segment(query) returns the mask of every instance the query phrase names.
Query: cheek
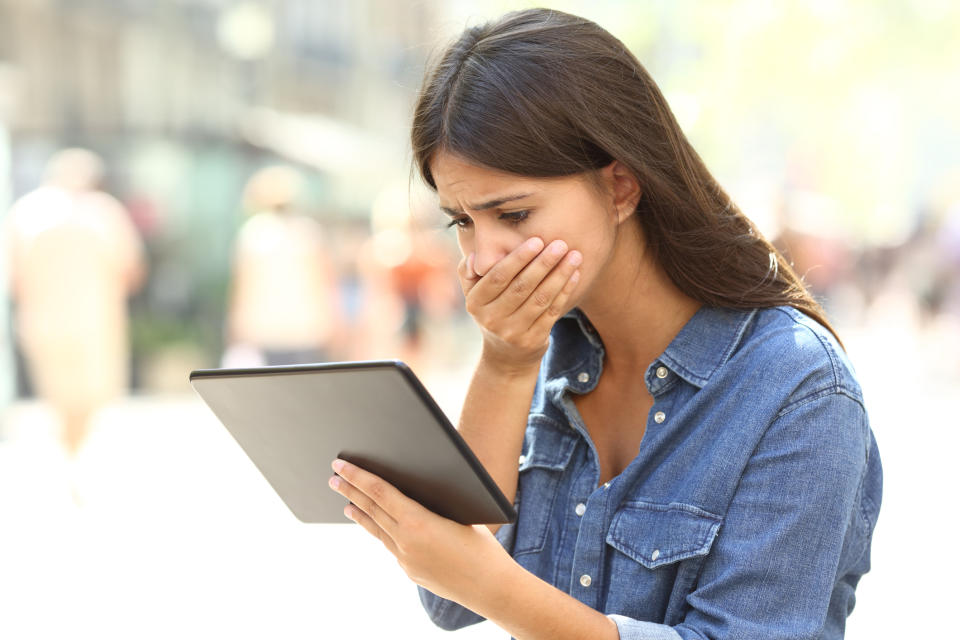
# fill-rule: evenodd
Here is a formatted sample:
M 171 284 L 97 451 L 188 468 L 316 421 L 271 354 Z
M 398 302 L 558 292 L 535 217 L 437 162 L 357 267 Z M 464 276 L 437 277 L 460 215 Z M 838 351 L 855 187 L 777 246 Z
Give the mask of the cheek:
M 472 253 L 482 252 L 487 254 L 491 253 L 503 256 L 508 254 L 520 246 L 523 242 L 532 237 L 537 236 L 549 242 L 552 237 L 538 228 L 522 226 L 510 227 L 500 225 L 483 227 L 478 231 L 473 227 L 469 227 L 464 231 L 457 230 L 456 240 L 462 256 L 465 257 Z
M 581 293 L 592 286 L 595 281 L 605 270 L 614 252 L 616 238 L 615 233 L 608 228 L 596 225 L 591 228 L 585 228 L 568 238 L 564 238 L 570 247 L 579 251 L 583 257 L 580 269 L 581 273 L 581 285 L 579 289 Z

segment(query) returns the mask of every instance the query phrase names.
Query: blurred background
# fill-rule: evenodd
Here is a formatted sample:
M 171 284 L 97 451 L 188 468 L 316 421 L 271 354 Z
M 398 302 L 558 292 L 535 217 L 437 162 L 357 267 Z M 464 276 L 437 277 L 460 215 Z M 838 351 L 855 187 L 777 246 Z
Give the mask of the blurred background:
M 420 610 L 416 592 L 387 554 L 356 527 L 298 523 L 186 383 L 192 368 L 344 359 L 401 358 L 410 362 L 452 418 L 457 415 L 479 342 L 455 282 L 456 247 L 432 199 L 411 177 L 407 138 L 411 107 L 428 57 L 465 27 L 529 3 L 422 0 L 0 0 L 0 419 L 0 638 L 230 637 L 442 637 Z M 860 374 L 885 469 L 884 503 L 874 541 L 874 570 L 862 580 L 847 638 L 944 634 L 935 612 L 948 610 L 957 560 L 935 546 L 958 522 L 946 499 L 958 439 L 954 399 L 960 389 L 960 5 L 949 0 L 771 2 L 742 0 L 692 2 L 558 1 L 550 6 L 592 18 L 624 41 L 658 81 L 694 146 L 741 206 L 792 260 L 829 312 Z M 458 637 L 506 637 L 487 622 Z

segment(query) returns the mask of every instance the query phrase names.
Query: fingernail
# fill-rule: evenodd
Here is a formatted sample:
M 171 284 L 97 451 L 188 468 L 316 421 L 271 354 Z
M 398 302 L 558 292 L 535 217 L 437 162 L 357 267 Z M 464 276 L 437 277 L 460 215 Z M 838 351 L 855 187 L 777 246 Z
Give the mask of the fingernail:
M 467 271 L 468 275 L 472 277 L 476 275 L 474 268 L 474 259 L 475 255 L 474 253 L 470 253 L 467 258 Z
M 566 243 L 562 241 L 558 240 L 551 243 L 550 248 L 550 252 L 554 255 L 561 255 L 566 252 L 567 248 Z
M 340 481 L 341 482 L 339 477 L 335 475 L 330 478 L 329 482 L 329 486 L 334 489 L 338 489 L 340 485 Z
M 578 270 L 571 275 L 570 280 L 571 283 L 575 283 L 579 281 L 580 277 L 580 271 Z
M 528 248 L 534 251 L 538 251 L 542 250 L 543 246 L 543 240 L 538 237 L 533 237 L 526 241 L 526 244 Z
M 574 250 L 570 254 L 568 259 L 571 265 L 575 266 L 579 266 L 582 261 L 582 255 L 579 251 Z
M 332 467 L 335 471 L 339 473 L 344 467 L 344 463 L 341 459 L 337 459 L 332 462 Z

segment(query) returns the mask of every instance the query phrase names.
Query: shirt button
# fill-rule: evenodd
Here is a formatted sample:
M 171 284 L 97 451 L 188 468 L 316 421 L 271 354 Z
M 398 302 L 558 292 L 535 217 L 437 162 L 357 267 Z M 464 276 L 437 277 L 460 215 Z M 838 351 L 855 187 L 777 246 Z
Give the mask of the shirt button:
M 663 366 L 659 366 L 656 370 L 656 376 L 661 379 L 666 378 L 668 374 L 668 370 L 667 368 Z
M 656 561 L 660 555 L 660 553 L 659 549 L 656 549 L 652 552 L 651 556 L 651 560 Z
M 585 574 L 580 577 L 580 584 L 584 587 L 588 587 L 592 584 L 592 579 L 589 575 Z
M 526 461 L 526 456 L 521 454 L 519 457 L 518 463 L 521 465 Z
M 666 417 L 664 412 L 660 411 L 658 411 L 657 413 L 656 411 L 654 418 L 655 422 L 659 424 L 664 422 L 664 421 Z
M 586 383 L 590 380 L 590 376 L 589 373 L 585 372 L 581 372 L 578 376 L 577 380 L 581 383 Z
M 577 516 L 583 516 L 586 510 L 586 505 L 582 503 L 578 503 L 575 508 L 575 512 Z
M 609 488 L 610 484 L 609 482 L 605 482 L 603 485 L 604 490 L 605 489 Z

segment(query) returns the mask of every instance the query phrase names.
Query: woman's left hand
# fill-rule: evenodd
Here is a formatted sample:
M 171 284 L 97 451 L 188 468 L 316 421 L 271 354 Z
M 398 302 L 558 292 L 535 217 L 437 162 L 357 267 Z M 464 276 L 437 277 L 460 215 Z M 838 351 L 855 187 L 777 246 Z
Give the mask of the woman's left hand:
M 379 477 L 345 461 L 335 460 L 332 465 L 336 474 L 330 480 L 330 487 L 348 499 L 352 504 L 345 506 L 344 513 L 380 541 L 395 557 L 410 579 L 437 595 L 468 606 L 468 601 L 483 597 L 486 585 L 503 584 L 501 574 L 516 566 L 510 556 L 485 525 L 463 525 L 433 513 Z

